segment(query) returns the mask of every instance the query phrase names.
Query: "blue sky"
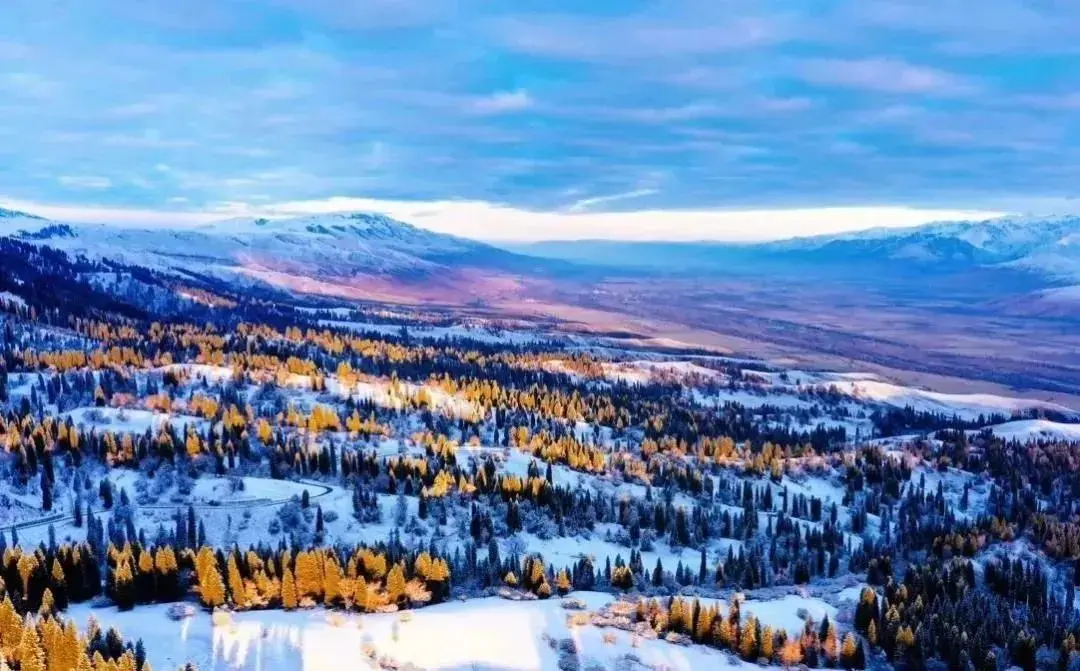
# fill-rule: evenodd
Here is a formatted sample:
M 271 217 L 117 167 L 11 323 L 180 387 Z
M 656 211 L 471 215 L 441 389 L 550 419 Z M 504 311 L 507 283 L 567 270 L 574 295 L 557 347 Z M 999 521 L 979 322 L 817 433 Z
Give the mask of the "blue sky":
M 882 206 L 935 209 L 916 218 L 938 218 L 948 210 L 1057 211 L 1069 208 L 1080 177 L 1080 6 L 1061 0 L 893 0 L 825 1 L 667 0 L 663 2 L 531 0 L 5 0 L 0 8 L 0 202 L 85 217 L 122 216 L 148 220 L 192 219 L 229 213 L 324 210 L 328 203 L 391 205 L 459 232 L 492 238 L 515 236 L 494 228 L 501 217 L 545 215 L 532 237 L 562 237 L 604 219 L 603 236 L 620 234 L 615 213 L 645 213 L 678 228 L 691 212 L 697 226 L 662 237 L 734 237 L 730 227 L 702 213 Z M 795 218 L 775 234 L 818 232 L 822 226 Z M 435 216 L 450 208 L 460 213 L 453 221 Z M 468 223 L 482 209 L 490 218 Z

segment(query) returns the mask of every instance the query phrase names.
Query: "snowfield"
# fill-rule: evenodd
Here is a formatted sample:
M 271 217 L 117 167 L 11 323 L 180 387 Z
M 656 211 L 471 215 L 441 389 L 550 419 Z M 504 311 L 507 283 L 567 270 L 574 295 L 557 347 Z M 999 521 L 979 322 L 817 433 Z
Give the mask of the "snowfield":
M 105 430 L 115 433 L 128 433 L 141 434 L 150 429 L 156 430 L 167 423 L 178 429 L 190 425 L 204 432 L 208 421 L 195 417 L 137 409 L 121 409 L 105 407 L 83 407 L 64 413 L 62 417 L 70 417 L 75 426 L 88 430 L 92 429 Z
M 285 668 L 324 671 L 380 668 L 368 653 L 425 669 L 445 671 L 555 671 L 560 668 L 557 641 L 570 638 L 575 643 L 580 669 L 668 669 L 678 671 L 730 668 L 742 671 L 759 668 L 722 651 L 697 645 L 683 646 L 659 640 L 640 639 L 636 648 L 629 632 L 586 626 L 570 626 L 560 600 L 517 602 L 491 597 L 428 607 L 409 613 L 404 619 L 400 613 L 358 615 L 330 613 L 324 610 L 247 612 L 233 615 L 231 623 L 214 626 L 210 614 L 200 611 L 191 618 L 177 622 L 167 616 L 168 605 L 140 606 L 136 611 L 120 612 L 114 608 L 92 609 L 84 605 L 72 607 L 68 613 L 81 625 L 92 615 L 104 628 L 116 627 L 127 637 L 147 640 L 148 660 L 155 669 L 171 669 L 192 660 L 201 671 L 273 671 Z M 583 600 L 591 611 L 612 602 L 611 594 L 575 593 L 571 597 Z M 793 609 L 795 603 L 778 602 L 777 609 Z M 605 634 L 613 635 L 615 640 L 604 641 Z
M 320 320 L 318 324 L 325 327 L 345 329 L 359 333 L 373 333 L 389 336 L 398 336 L 405 332 L 410 338 L 426 340 L 455 340 L 464 339 L 491 344 L 503 344 L 512 345 L 529 344 L 549 340 L 562 340 L 562 337 L 536 332 L 512 330 L 495 330 L 467 325 L 441 326 L 425 326 L 334 320 Z
M 172 364 L 156 369 L 164 374 L 170 372 L 178 374 L 182 374 L 197 381 L 204 380 L 209 383 L 226 382 L 230 380 L 234 374 L 234 370 L 230 367 L 201 364 Z
M 1023 442 L 1046 440 L 1080 441 L 1080 424 L 1069 424 L 1045 420 L 1021 420 L 1004 423 L 989 427 L 994 434 L 1006 440 L 1015 440 Z
M 865 378 L 853 379 L 849 376 L 837 376 L 837 378 L 822 384 L 825 388 L 834 386 L 840 391 L 861 400 L 884 404 L 899 408 L 911 407 L 918 411 L 940 413 L 949 415 L 955 414 L 966 420 L 977 420 L 980 415 L 1001 414 L 1007 415 L 1025 410 L 1042 409 L 1069 415 L 1076 415 L 1077 411 L 1066 406 L 1045 401 L 988 394 L 951 394 L 931 391 Z

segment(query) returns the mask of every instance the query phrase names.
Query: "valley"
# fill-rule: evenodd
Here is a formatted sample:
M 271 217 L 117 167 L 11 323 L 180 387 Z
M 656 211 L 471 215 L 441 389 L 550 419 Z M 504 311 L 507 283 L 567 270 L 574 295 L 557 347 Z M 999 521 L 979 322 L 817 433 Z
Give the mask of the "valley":
M 562 330 L 620 334 L 624 340 L 743 355 L 851 372 L 869 369 L 914 384 L 929 380 L 953 389 L 1013 391 L 1059 399 L 1080 398 L 1080 342 L 1074 334 L 1077 316 L 1059 273 L 1042 278 L 1020 269 L 1018 253 L 1036 254 L 1078 220 L 1058 220 L 1032 242 L 1017 221 L 983 222 L 986 232 L 978 233 L 975 224 L 942 225 L 920 237 L 903 228 L 891 236 L 882 230 L 858 236 L 799 240 L 758 246 L 680 245 L 674 255 L 694 253 L 687 265 L 643 266 L 649 244 L 604 246 L 584 240 L 575 254 L 596 248 L 595 263 L 569 253 L 572 246 L 554 243 L 505 251 L 492 246 L 429 232 L 382 216 L 359 213 L 279 220 L 243 219 L 173 232 L 62 224 L 9 210 L 0 222 L 16 238 L 70 252 L 163 271 L 182 279 L 269 288 L 367 304 L 425 306 L 464 318 L 559 322 Z M 969 251 L 948 261 L 953 268 L 930 265 L 943 258 L 941 246 L 967 245 Z M 169 249 L 198 247 L 202 256 L 172 255 Z M 910 252 L 917 243 L 928 247 L 923 255 Z M 970 240 L 990 246 L 980 253 Z
M 950 662 L 931 634 L 983 665 L 1001 659 L 1031 671 L 1036 657 L 1069 660 L 1066 633 L 1079 621 L 1072 597 L 1080 546 L 1072 499 L 1080 426 L 1069 330 L 1048 317 L 1024 330 L 1007 315 L 985 316 L 977 302 L 997 291 L 974 283 L 930 304 L 896 289 L 825 282 L 781 290 L 778 278 L 633 278 L 584 269 L 563 277 L 555 265 L 533 273 L 523 260 L 440 239 L 372 215 L 240 224 L 198 233 L 199 259 L 190 256 L 188 233 L 60 231 L 53 223 L 0 240 L 0 549 L 0 641 L 19 636 L 4 658 L 31 670 L 35 654 L 81 670 L 339 668 L 343 654 L 370 669 L 688 670 L 709 666 L 854 669 Z M 1023 626 L 1015 632 L 976 612 L 1010 612 Z M 928 617 L 951 624 L 939 633 L 920 624 Z

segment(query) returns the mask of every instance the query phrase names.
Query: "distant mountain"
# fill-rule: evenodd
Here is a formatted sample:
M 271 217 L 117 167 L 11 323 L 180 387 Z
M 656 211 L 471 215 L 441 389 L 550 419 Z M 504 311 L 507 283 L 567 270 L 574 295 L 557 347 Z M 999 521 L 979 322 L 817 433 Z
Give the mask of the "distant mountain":
M 555 241 L 510 247 L 519 253 L 640 270 L 669 273 L 693 273 L 764 272 L 786 269 L 803 273 L 809 269 L 825 275 L 862 274 L 869 268 L 879 273 L 906 272 L 916 267 L 925 272 L 954 272 L 966 268 L 1014 270 L 1034 274 L 1056 284 L 1080 282 L 1080 215 L 1045 217 L 1008 217 L 979 221 L 944 222 L 909 228 L 880 228 L 845 234 L 798 238 L 759 244 L 586 241 Z
M 980 221 L 943 222 L 908 228 L 879 228 L 847 234 L 799 238 L 760 246 L 765 250 L 783 253 L 812 253 L 816 255 L 858 257 L 931 263 L 954 262 L 988 265 L 1006 265 L 1052 275 L 1061 275 L 1069 278 L 1080 277 L 1080 215 L 1043 217 L 1005 217 Z
M 21 219 L 33 219 L 39 220 L 43 217 L 19 211 L 2 208 L 0 208 L 0 219 L 16 220 Z
M 217 276 L 234 276 L 252 271 L 290 274 L 315 279 L 352 277 L 360 275 L 415 279 L 464 268 L 542 274 L 563 265 L 516 254 L 486 244 L 422 229 L 380 214 L 366 212 L 329 214 L 283 219 L 243 218 L 187 227 L 144 226 L 140 227 L 55 222 L 31 215 L 5 210 L 0 219 L 0 235 L 47 246 L 91 258 L 109 258 L 123 263 L 181 274 L 196 273 Z

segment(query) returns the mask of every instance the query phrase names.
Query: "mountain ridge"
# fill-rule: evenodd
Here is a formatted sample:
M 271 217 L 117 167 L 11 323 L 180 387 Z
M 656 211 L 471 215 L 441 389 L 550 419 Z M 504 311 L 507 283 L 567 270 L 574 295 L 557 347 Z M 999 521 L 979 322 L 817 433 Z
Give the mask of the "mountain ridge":
M 548 272 L 562 263 L 523 256 L 480 242 L 424 229 L 375 212 L 355 212 L 313 215 L 284 218 L 234 218 L 191 226 L 147 226 L 60 222 L 8 209 L 9 215 L 0 220 L 0 235 L 92 258 L 105 258 L 157 270 L 185 274 L 193 271 L 233 277 L 247 265 L 277 271 L 296 273 L 319 279 L 364 275 L 414 278 L 452 273 L 463 268 L 473 267 L 499 272 Z

